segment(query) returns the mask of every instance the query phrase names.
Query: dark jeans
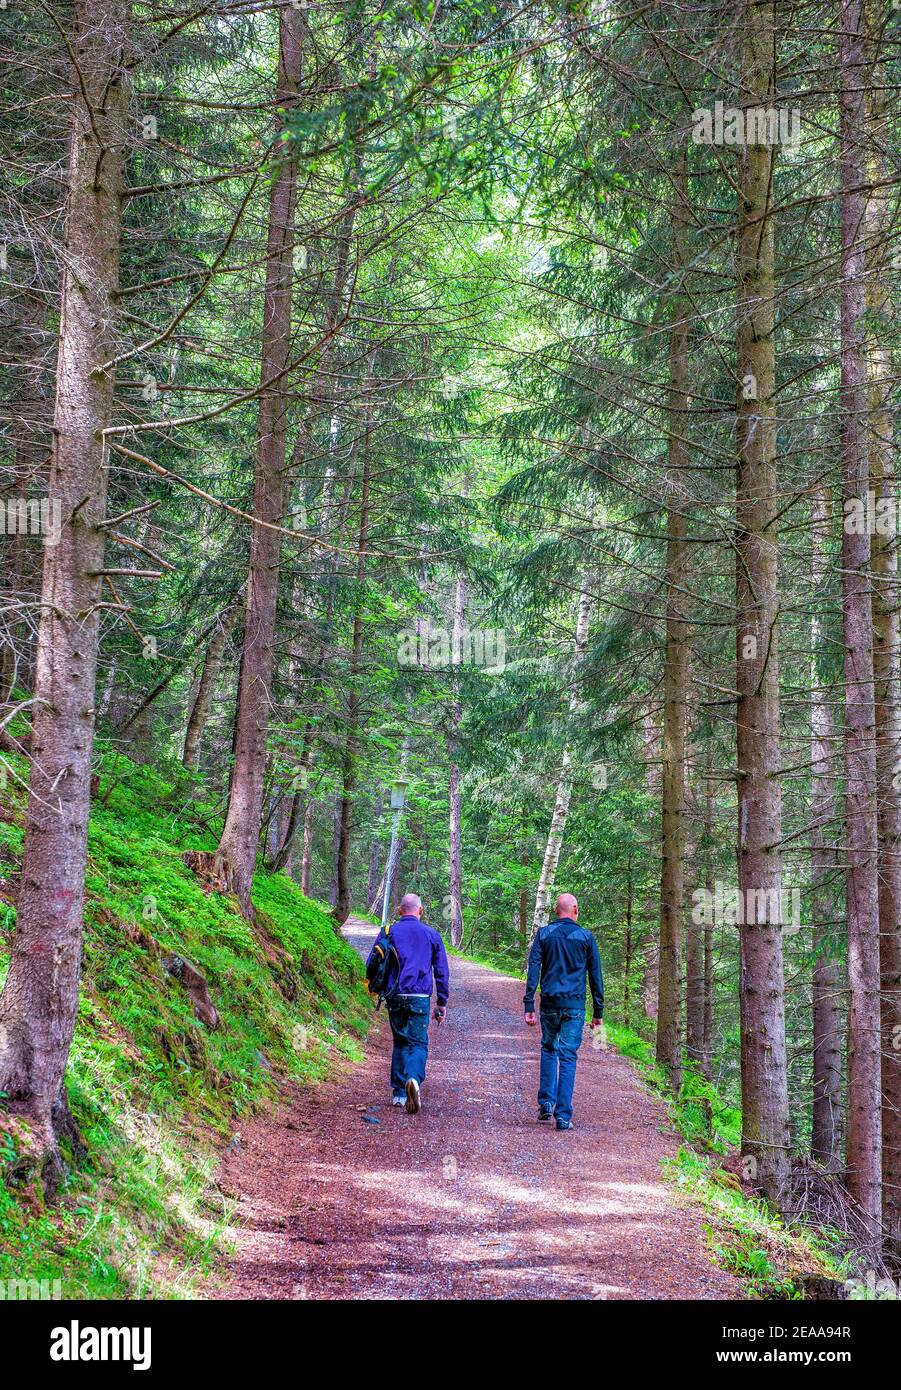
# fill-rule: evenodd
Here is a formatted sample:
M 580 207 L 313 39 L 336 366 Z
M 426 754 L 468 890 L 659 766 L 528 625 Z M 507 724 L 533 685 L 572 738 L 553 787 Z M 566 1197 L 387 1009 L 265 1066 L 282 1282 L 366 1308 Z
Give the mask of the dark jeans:
M 542 1037 L 538 1102 L 541 1107 L 553 1110 L 557 1121 L 570 1122 L 572 1115 L 572 1101 L 577 1065 L 577 1054 L 581 1043 L 584 1024 L 584 1009 L 571 1008 L 567 1009 L 542 1008 L 540 1015 Z
M 428 1048 L 428 1036 L 430 997 L 413 995 L 409 996 L 395 996 L 388 1004 L 388 1014 L 394 1044 L 391 1065 L 391 1081 L 392 1093 L 396 1096 L 404 1094 L 407 1080 L 414 1077 L 421 1085 L 425 1077 Z

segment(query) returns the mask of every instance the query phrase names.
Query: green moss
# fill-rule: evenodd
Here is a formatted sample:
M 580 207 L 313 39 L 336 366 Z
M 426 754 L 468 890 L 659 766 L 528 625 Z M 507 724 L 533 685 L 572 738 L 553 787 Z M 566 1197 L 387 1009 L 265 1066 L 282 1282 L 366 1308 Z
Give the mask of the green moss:
M 723 1101 L 713 1085 L 700 1076 L 689 1063 L 683 1063 L 683 1085 L 677 1100 L 670 1095 L 664 1070 L 657 1064 L 651 1043 L 629 1030 L 615 1025 L 606 1025 L 607 1040 L 632 1061 L 641 1076 L 666 1103 L 672 1124 L 686 1141 L 674 1159 L 663 1159 L 663 1171 L 668 1180 L 703 1206 L 711 1218 L 705 1228 L 711 1253 L 720 1265 L 742 1278 L 749 1296 L 782 1299 L 801 1298 L 795 1282 L 801 1273 L 814 1273 L 841 1280 L 846 1277 L 848 1267 L 838 1233 L 800 1223 L 786 1224 L 766 1201 L 746 1194 L 734 1174 L 725 1169 L 718 1160 L 741 1143 L 741 1111 Z
M 664 1172 L 670 1181 L 704 1207 L 710 1219 L 705 1227 L 710 1250 L 719 1263 L 742 1279 L 751 1297 L 795 1300 L 802 1297 L 797 1281 L 800 1274 L 817 1274 L 841 1281 L 848 1275 L 848 1260 L 841 1250 L 842 1238 L 838 1232 L 783 1222 L 766 1201 L 746 1195 L 730 1174 L 719 1168 L 713 1158 L 682 1146 L 675 1158 L 664 1160 Z
M 257 873 L 253 894 L 260 922 L 252 928 L 229 899 L 206 891 L 181 859 L 185 849 L 211 845 L 196 821 L 207 813 L 200 802 L 185 803 L 183 778 L 171 782 L 116 755 L 91 816 L 86 886 L 83 983 L 67 1081 L 72 1106 L 89 1154 L 66 1180 L 57 1205 L 45 1210 L 32 1195 L 0 1184 L 0 1279 L 62 1279 L 63 1297 L 194 1296 L 227 1247 L 231 1207 L 213 1181 L 221 1144 L 240 1119 L 276 1099 L 283 1080 L 317 1081 L 339 1056 L 359 1059 L 369 1016 L 359 959 L 320 910 L 285 876 Z M 204 975 L 221 1022 L 215 1031 L 198 1021 L 187 993 L 163 965 L 170 955 L 184 956 Z M 23 792 L 8 780 L 2 795 L 5 821 L 0 823 L 0 874 L 21 854 Z M 15 910 L 5 902 L 0 909 L 0 979 L 5 972 Z M 0 1171 L 14 1154 L 15 1138 L 0 1127 Z

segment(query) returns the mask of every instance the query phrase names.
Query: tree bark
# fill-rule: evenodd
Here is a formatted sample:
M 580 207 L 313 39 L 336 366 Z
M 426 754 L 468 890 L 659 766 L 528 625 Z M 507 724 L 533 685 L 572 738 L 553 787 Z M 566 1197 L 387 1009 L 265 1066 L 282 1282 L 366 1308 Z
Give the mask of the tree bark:
M 679 286 L 674 299 L 669 351 L 670 373 L 668 420 L 666 590 L 666 618 L 662 768 L 662 835 L 656 1059 L 666 1073 L 672 1090 L 678 1094 L 682 1077 L 681 1004 L 685 837 L 684 832 L 686 717 L 689 659 L 688 626 L 685 621 L 686 533 L 684 470 L 687 464 L 688 374 L 688 327 L 680 281 L 686 261 L 687 157 L 684 148 L 679 155 L 673 183 L 673 271 Z
M 8 702 L 14 686 L 22 683 L 20 652 L 18 648 L 27 642 L 27 625 L 18 622 L 18 615 L 34 595 L 26 594 L 24 578 L 27 538 L 20 530 L 6 541 L 3 548 L 4 571 L 3 578 L 4 612 L 2 620 L 2 647 L 0 651 L 0 707 Z M 12 496 L 24 496 L 31 469 L 22 445 L 17 446 Z M 6 498 L 0 492 L 0 508 L 6 505 Z M 23 642 L 19 638 L 20 632 L 26 634 Z
M 64 1073 L 73 1034 L 78 1002 L 99 622 L 98 603 L 104 554 L 107 466 L 103 432 L 112 420 L 114 375 L 97 369 L 114 355 L 128 94 L 124 65 L 132 7 L 120 0 L 77 0 L 73 7 L 72 48 L 79 75 L 72 74 L 72 122 L 67 171 L 67 203 L 50 496 L 61 505 L 62 529 L 58 544 L 45 548 L 41 619 L 38 642 L 30 786 L 18 913 L 8 974 L 0 1003 L 0 1085 L 11 1111 L 31 1121 L 48 1191 L 61 1170 L 59 1138 L 76 1138 L 65 1095 Z
M 196 767 L 201 743 L 218 677 L 227 640 L 237 618 L 238 610 L 236 605 L 219 620 L 207 647 L 197 691 L 188 721 L 184 744 L 182 763 L 187 768 Z
M 518 905 L 518 927 L 519 935 L 523 944 L 527 941 L 528 933 L 528 891 L 524 882 L 519 892 Z M 527 848 L 524 844 L 520 852 L 520 865 L 525 869 L 528 864 L 528 853 Z
M 708 919 L 704 927 L 704 981 L 703 1038 L 701 1064 L 702 1075 L 709 1080 L 712 1075 L 712 1047 L 714 1008 L 714 978 L 713 921 Z M 714 748 L 712 734 L 708 739 L 705 784 L 705 886 L 708 902 L 712 901 L 714 889 L 714 786 L 712 774 L 714 765 Z
M 252 917 L 251 892 L 261 821 L 268 721 L 272 687 L 273 653 L 282 533 L 256 524 L 251 528 L 244 636 L 239 673 L 234 762 L 226 819 L 216 856 L 215 871 L 236 894 L 245 914 Z M 286 432 L 289 395 L 284 374 L 290 360 L 291 314 L 296 164 L 290 157 L 277 164 L 270 197 L 261 369 L 261 382 L 255 479 L 252 511 L 258 521 L 279 524 L 283 516 L 286 493 Z M 285 6 L 280 11 L 278 80 L 276 98 L 280 110 L 297 104 L 302 67 L 304 22 L 303 10 Z M 284 127 L 281 115 L 276 118 L 276 138 Z
M 829 534 L 828 495 L 824 486 L 812 493 L 811 514 L 812 567 L 814 615 L 811 621 L 812 670 L 811 681 L 811 752 L 812 774 L 811 801 L 811 915 L 813 952 L 812 1005 L 813 1022 L 812 1109 L 811 1155 L 832 1170 L 836 1168 L 842 1140 L 841 1097 L 842 983 L 840 965 L 835 952 L 835 932 L 831 925 L 835 912 L 835 894 L 829 883 L 836 871 L 835 848 L 829 841 L 828 827 L 834 822 L 837 808 L 836 772 L 832 752 L 835 733 L 829 690 L 823 687 L 821 673 L 826 637 L 820 609 L 821 591 L 827 567 L 826 548 Z
M 332 825 L 332 868 L 328 899 L 330 905 L 334 910 L 337 904 L 339 889 L 339 870 L 338 866 L 341 840 L 341 824 L 342 796 L 340 792 L 335 797 L 333 810 Z
M 301 807 L 303 803 L 302 793 L 298 791 L 292 795 L 290 806 L 283 821 L 279 822 L 279 832 L 274 842 L 274 851 L 271 856 L 270 866 L 273 872 L 283 871 L 291 858 L 296 834 L 301 822 Z M 309 796 L 306 803 L 309 804 Z
M 371 902 L 377 887 L 380 855 L 380 844 L 375 832 L 371 843 L 366 897 L 366 903 Z M 374 831 L 377 832 L 382 816 L 382 811 L 384 799 L 380 791 L 376 797 L 375 804 Z
M 871 544 L 866 529 L 844 526 L 842 547 L 845 702 L 848 976 L 849 985 L 847 1187 L 874 1237 L 881 1223 L 881 1078 L 879 1000 L 879 901 L 877 851 L 878 840 L 872 607 L 870 581 Z M 867 397 L 865 345 L 864 166 L 864 56 L 862 0 L 841 0 L 839 54 L 842 84 L 840 118 L 841 223 L 841 444 L 844 502 L 858 498 L 867 516 L 868 461 L 864 434 Z
M 773 402 L 775 367 L 774 314 L 775 274 L 775 227 L 771 207 L 775 149 L 767 144 L 750 144 L 738 151 L 737 324 L 736 645 L 738 816 L 738 880 L 745 921 L 739 928 L 741 1061 L 743 1114 L 742 1154 L 750 1161 L 749 1170 L 767 1197 L 779 1205 L 787 1198 L 790 1172 L 781 895 L 781 768 L 778 636 L 778 547 L 776 515 L 780 503 L 775 462 L 776 430 Z M 775 76 L 774 4 L 747 0 L 744 10 L 742 101 L 767 106 L 773 103 Z
M 363 616 L 365 599 L 366 553 L 369 531 L 370 505 L 370 474 L 371 414 L 367 405 L 362 456 L 362 467 L 356 584 L 351 661 L 346 723 L 347 728 L 342 769 L 342 787 L 340 817 L 340 832 L 337 859 L 337 892 L 335 919 L 341 925 L 351 911 L 351 894 L 349 878 L 349 867 L 354 800 L 357 778 L 357 763 L 360 719 L 363 640 Z
M 882 1168 L 882 1220 L 887 1256 L 901 1266 L 901 672 L 899 666 L 901 639 L 898 600 L 898 535 L 895 529 L 890 535 L 876 534 L 872 540 L 875 709 L 881 1000 Z M 893 201 L 890 187 L 870 188 L 865 215 L 868 263 L 867 290 L 869 409 L 867 428 L 869 485 L 876 495 L 893 503 L 897 495 L 893 406 L 894 372 L 891 351 L 886 345 L 893 312 L 886 276 L 891 244 Z M 866 9 L 868 75 L 866 110 L 869 182 L 875 184 L 888 177 L 891 136 L 887 101 L 888 79 L 881 36 L 883 10 L 871 0 Z
M 625 930 L 623 980 L 623 1026 L 628 1029 L 631 1025 L 631 976 L 633 956 L 633 856 L 630 850 L 627 861 L 627 878 L 625 904 Z
M 315 804 L 311 796 L 306 807 L 304 822 L 300 885 L 302 893 L 306 896 L 310 896 L 310 881 L 312 850 L 313 817 Z
M 3 444 L 14 455 L 11 476 L 0 492 L 0 504 L 31 495 L 36 498 L 48 480 L 53 403 L 49 388 L 49 373 L 34 368 L 39 360 L 49 366 L 52 361 L 49 300 L 33 261 L 25 252 L 25 275 L 15 274 L 12 261 L 4 277 L 3 353 L 5 374 L 4 413 L 7 418 Z M 34 645 L 29 610 L 38 613 L 42 565 L 41 549 L 19 529 L 2 541 L 4 610 L 0 619 L 0 706 L 7 701 L 15 684 L 33 691 Z
M 450 931 L 452 947 L 459 948 L 463 939 L 461 831 L 460 769 L 457 760 L 457 746 L 458 732 L 462 717 L 462 707 L 459 690 L 459 672 L 465 619 L 466 589 L 463 574 L 457 576 L 454 591 L 452 625 L 452 654 L 454 689 L 450 715 L 449 749 L 451 757 L 449 780 L 449 865 Z
M 706 984 L 705 961 L 705 926 L 693 920 L 693 915 L 690 911 L 685 921 L 685 1034 L 686 1056 L 703 1075 L 705 1040 L 705 994 Z M 694 846 L 694 854 L 686 854 L 688 862 L 699 864 L 699 846 Z
M 322 412 L 323 397 L 330 413 L 330 426 L 319 510 L 318 537 L 324 537 L 329 531 L 340 424 L 335 408 L 338 394 L 338 379 L 329 371 L 338 339 L 338 326 L 347 288 L 349 250 L 356 213 L 356 206 L 345 213 L 338 239 L 334 270 L 323 321 L 323 344 L 316 373 L 307 393 L 308 411 L 300 420 L 292 458 L 291 473 L 304 475 L 308 467 L 306 453 L 314 441 L 316 421 Z M 312 578 L 317 588 L 325 588 L 326 596 L 323 626 L 327 631 L 331 625 L 336 593 L 335 582 L 338 566 L 338 554 L 324 548 L 317 540 L 310 549 L 308 579 Z M 290 830 L 276 857 L 275 868 L 283 867 L 291 855 L 292 841 L 301 802 L 300 793 L 294 793 Z M 319 644 L 314 672 L 309 683 L 313 699 L 325 671 L 327 662 L 327 642 Z M 315 727 L 311 720 L 304 730 L 301 767 L 308 770 L 312 762 Z M 300 666 L 296 644 L 292 644 L 289 666 L 289 683 L 296 690 Z M 308 596 L 310 619 L 314 617 L 313 590 Z M 296 607 L 299 584 L 295 588 L 294 602 Z M 356 447 L 352 444 L 349 466 Z M 319 564 L 325 573 L 320 576 Z
M 642 717 L 642 758 L 644 762 L 644 779 L 647 793 L 652 800 L 661 798 L 661 778 L 659 765 L 661 761 L 660 735 L 652 710 L 646 709 Z M 642 1011 L 646 1019 L 656 1022 L 658 1002 L 659 932 L 651 931 L 642 948 L 641 999 Z M 659 908 L 655 897 L 644 900 L 641 910 L 642 918 L 651 921 Z

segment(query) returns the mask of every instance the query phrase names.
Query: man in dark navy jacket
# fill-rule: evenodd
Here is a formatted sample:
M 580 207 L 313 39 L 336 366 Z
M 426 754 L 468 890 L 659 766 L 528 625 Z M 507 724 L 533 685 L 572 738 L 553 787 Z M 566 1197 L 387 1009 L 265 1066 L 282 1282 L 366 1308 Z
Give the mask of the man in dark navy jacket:
M 602 1023 L 604 1000 L 602 971 L 597 944 L 592 934 L 578 924 L 578 902 L 572 894 L 560 894 L 555 903 L 556 918 L 536 933 L 530 952 L 524 1006 L 526 1023 L 533 1027 L 538 1022 L 534 1009 L 535 992 L 540 979 L 542 1036 L 538 1101 L 540 1122 L 548 1123 L 554 1117 L 558 1131 L 572 1128 L 572 1101 L 578 1054 L 585 1018 L 586 978 L 590 986 L 593 1002 L 592 1029 L 598 1028 Z
M 400 917 L 388 929 L 389 940 L 393 943 L 399 962 L 397 978 L 389 977 L 385 994 L 393 1040 L 391 1068 L 392 1105 L 405 1106 L 407 1113 L 416 1114 L 421 1110 L 421 1087 L 425 1076 L 428 1047 L 429 1012 L 433 978 L 436 992 L 435 1020 L 441 1022 L 446 1015 L 449 987 L 448 963 L 443 940 L 439 932 L 422 921 L 422 903 L 416 894 L 407 894 L 400 903 Z

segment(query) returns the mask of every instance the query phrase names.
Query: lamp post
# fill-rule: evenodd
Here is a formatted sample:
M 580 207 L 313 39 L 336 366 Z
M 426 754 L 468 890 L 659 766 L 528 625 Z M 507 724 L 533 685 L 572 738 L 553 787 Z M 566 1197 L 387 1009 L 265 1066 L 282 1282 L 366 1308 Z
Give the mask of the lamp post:
M 390 801 L 390 807 L 393 813 L 391 839 L 386 870 L 381 922 L 383 930 L 387 923 L 390 904 L 391 882 L 399 821 L 404 808 L 406 795 L 407 780 L 399 776 L 392 785 Z

